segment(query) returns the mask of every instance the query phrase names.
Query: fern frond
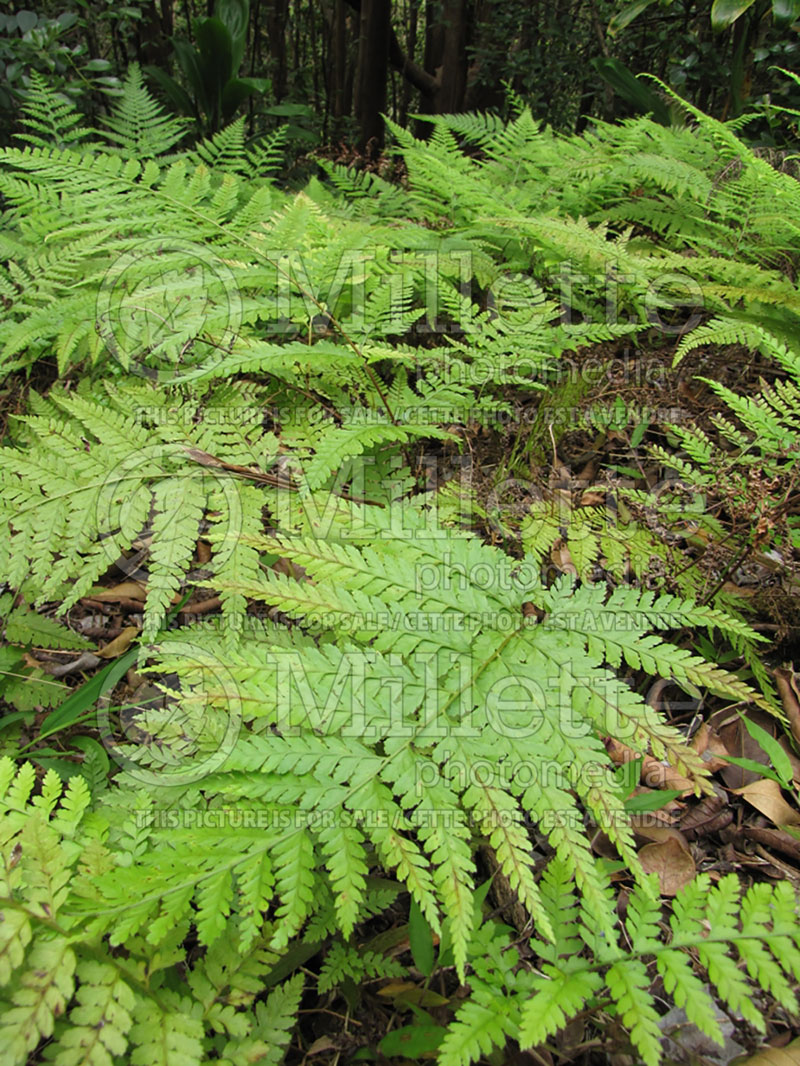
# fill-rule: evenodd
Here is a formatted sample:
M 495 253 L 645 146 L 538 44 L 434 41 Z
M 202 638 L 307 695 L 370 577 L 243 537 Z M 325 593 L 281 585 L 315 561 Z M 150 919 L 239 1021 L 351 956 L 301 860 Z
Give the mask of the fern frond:
M 110 114 L 104 120 L 105 129 L 96 131 L 120 150 L 122 154 L 139 159 L 150 159 L 167 153 L 183 139 L 188 128 L 187 121 L 165 113 L 148 91 L 138 64 L 133 62 L 129 67 L 121 92 Z

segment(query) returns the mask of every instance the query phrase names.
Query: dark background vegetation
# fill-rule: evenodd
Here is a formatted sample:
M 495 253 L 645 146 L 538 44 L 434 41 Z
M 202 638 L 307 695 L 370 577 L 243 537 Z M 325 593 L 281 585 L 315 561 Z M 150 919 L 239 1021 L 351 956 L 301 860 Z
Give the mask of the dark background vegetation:
M 726 119 L 755 113 L 746 130 L 758 144 L 781 147 L 784 132 L 769 104 L 798 107 L 799 88 L 773 68 L 796 69 L 800 41 L 791 21 L 798 16 L 795 0 L 756 0 L 742 13 L 742 3 L 716 1 L 714 17 L 708 0 L 645 0 L 633 4 L 608 0 L 250 0 L 222 0 L 216 9 L 212 0 L 41 0 L 34 11 L 14 0 L 0 17 L 0 119 L 6 144 L 18 126 L 20 107 L 35 71 L 77 102 L 90 120 L 106 109 L 130 62 L 137 61 L 147 71 L 149 83 L 171 109 L 186 112 L 195 124 L 188 137 L 211 133 L 242 112 L 247 115 L 249 135 L 256 136 L 284 124 L 293 158 L 322 146 L 352 146 L 369 156 L 379 151 L 383 137 L 382 112 L 404 125 L 415 114 L 495 109 L 504 114 L 516 97 L 529 104 L 535 117 L 562 132 L 581 131 L 592 120 L 617 120 L 648 108 L 648 89 L 632 75 L 651 73 L 712 115 Z

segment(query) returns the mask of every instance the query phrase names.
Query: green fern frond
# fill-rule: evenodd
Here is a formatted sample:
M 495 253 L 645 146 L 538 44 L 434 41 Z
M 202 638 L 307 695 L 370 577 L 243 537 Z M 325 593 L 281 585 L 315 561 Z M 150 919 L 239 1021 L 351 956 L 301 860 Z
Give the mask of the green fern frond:
M 17 134 L 18 138 L 34 145 L 58 149 L 77 144 L 86 137 L 89 132 L 80 125 L 82 117 L 71 101 L 54 89 L 39 71 L 30 70 L 30 86 L 25 95 L 21 110 L 24 131 Z
M 167 114 L 148 92 L 138 63 L 131 63 L 122 86 L 122 91 L 111 112 L 103 121 L 105 129 L 97 131 L 102 137 L 119 149 L 122 154 L 138 159 L 150 159 L 167 153 L 183 139 L 188 128 L 187 121 Z
M 633 1048 L 647 1066 L 656 1066 L 662 1060 L 661 1033 L 647 960 L 653 960 L 668 992 L 686 1009 L 688 1018 L 716 1042 L 723 1043 L 714 1008 L 715 1001 L 743 1014 L 761 1032 L 765 1025 L 751 997 L 751 984 L 773 983 L 782 1004 L 793 1013 L 798 1006 L 787 980 L 800 962 L 796 938 L 783 935 L 785 917 L 795 906 L 793 890 L 787 883 L 754 885 L 743 894 L 735 876 L 729 875 L 713 886 L 707 875 L 700 875 L 675 898 L 668 937 L 660 932 L 661 906 L 639 887 L 632 893 L 625 926 L 629 940 L 607 942 L 601 959 L 570 954 L 542 965 L 543 975 L 520 970 L 513 981 L 495 969 L 478 973 L 470 979 L 473 995 L 460 1012 L 442 1044 L 440 1059 L 446 1066 L 464 1066 L 513 1038 L 522 1048 L 536 1047 L 558 1032 L 578 1011 L 597 1002 L 606 988 L 612 999 L 612 1010 L 629 1032 Z M 582 923 L 574 906 L 555 914 L 564 946 L 579 942 Z M 695 973 L 690 949 L 695 950 L 708 977 L 710 990 Z M 502 980 L 506 987 L 504 995 L 497 995 Z M 505 951 L 513 959 L 513 948 Z

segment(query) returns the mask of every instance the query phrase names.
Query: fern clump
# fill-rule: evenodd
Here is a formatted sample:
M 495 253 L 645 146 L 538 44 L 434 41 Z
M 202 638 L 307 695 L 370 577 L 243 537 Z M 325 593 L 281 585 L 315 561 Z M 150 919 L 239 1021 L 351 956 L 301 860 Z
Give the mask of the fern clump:
M 714 884 L 708 875 L 700 875 L 676 898 L 667 928 L 657 896 L 640 885 L 629 896 L 624 924 L 610 936 L 598 932 L 591 916 L 577 899 L 566 866 L 557 860 L 550 863 L 541 883 L 542 897 L 552 921 L 554 939 L 531 944 L 540 961 L 535 969 L 522 965 L 509 937 L 496 936 L 471 982 L 473 996 L 461 1009 L 442 1044 L 439 1062 L 444 1066 L 465 1066 L 512 1039 L 523 1048 L 540 1046 L 582 1010 L 610 1002 L 603 1010 L 621 1021 L 630 1034 L 632 1049 L 647 1066 L 657 1066 L 665 1056 L 659 1014 L 651 988 L 653 977 L 658 975 L 667 994 L 684 1010 L 690 1022 L 720 1045 L 724 1043 L 714 1007 L 717 1000 L 729 1011 L 740 1014 L 757 1032 L 764 1033 L 764 1019 L 753 990 L 766 989 L 792 1015 L 798 1010 L 794 987 L 800 972 L 800 949 L 795 894 L 789 882 L 754 885 L 743 894 L 737 877 L 731 873 Z M 706 978 L 707 984 L 695 973 L 693 955 Z
M 625 788 L 605 747 L 609 736 L 676 769 L 698 794 L 711 788 L 702 758 L 641 694 L 651 679 L 666 679 L 693 694 L 773 709 L 772 697 L 712 661 L 717 641 L 754 666 L 764 640 L 689 570 L 661 593 L 643 588 L 651 558 L 671 562 L 658 530 L 639 515 L 613 530 L 602 507 L 556 490 L 533 502 L 511 550 L 479 537 L 469 516 L 480 508 L 464 485 L 436 489 L 428 467 L 470 449 L 557 381 L 563 353 L 656 328 L 681 332 L 698 290 L 716 318 L 682 340 L 679 352 L 734 336 L 777 360 L 790 377 L 746 401 L 713 384 L 738 421 L 717 420 L 734 476 L 751 460 L 782 477 L 797 450 L 796 286 L 779 271 L 796 235 L 796 190 L 752 158 L 732 128 L 697 115 L 697 129 L 669 130 L 642 119 L 570 139 L 541 129 L 524 109 L 511 124 L 480 116 L 436 117 L 429 142 L 393 129 L 408 172 L 408 188 L 327 166 L 327 176 L 290 195 L 273 181 L 283 162 L 280 135 L 248 143 L 243 120 L 182 152 L 183 124 L 162 114 L 134 67 L 103 131 L 86 131 L 37 84 L 29 105 L 29 145 L 0 153 L 0 191 L 9 206 L 0 243 L 0 363 L 7 374 L 51 364 L 61 380 L 11 418 L 0 456 L 5 648 L 3 694 L 24 714 L 54 703 L 29 655 L 40 648 L 87 649 L 58 619 L 102 586 L 130 578 L 144 601 L 134 669 L 88 727 L 73 711 L 98 691 L 80 686 L 54 721 L 91 731 L 66 752 L 27 745 L 46 773 L 0 760 L 0 1062 L 16 1066 L 41 1056 L 71 1064 L 280 1062 L 314 956 L 319 995 L 404 976 L 404 963 L 368 925 L 408 894 L 413 956 L 423 930 L 439 961 L 471 993 L 439 1047 L 444 1066 L 464 1066 L 510 1041 L 541 1045 L 579 1012 L 617 1019 L 647 1066 L 661 1057 L 654 978 L 704 1033 L 717 1038 L 716 1002 L 759 1027 L 758 995 L 794 1010 L 790 979 L 800 977 L 800 930 L 791 889 L 700 877 L 676 898 L 670 918 L 639 862 Z M 483 911 L 481 850 L 511 887 L 533 934 L 526 959 Z M 717 470 L 709 438 L 686 429 L 677 473 L 708 490 Z M 601 828 L 631 876 L 624 916 L 586 824 Z M 560 540 L 575 572 L 550 580 L 542 563 Z M 176 615 L 200 598 L 214 612 L 187 626 Z M 701 630 L 709 657 L 688 650 L 682 634 Z M 14 755 L 13 719 L 1 740 Z
M 11 758 L 0 759 L 0 837 L 4 861 L 0 875 L 0 1042 L 3 1064 L 23 1066 L 45 1041 L 48 1057 L 65 1066 L 83 1063 L 109 1064 L 119 1057 L 166 1066 L 204 1062 L 209 1055 L 232 1065 L 256 1054 L 261 1062 L 281 1062 L 302 990 L 302 975 L 295 976 L 255 1002 L 275 957 L 258 944 L 244 956 L 236 940 L 221 942 L 182 976 L 178 970 L 185 928 L 175 927 L 160 939 L 161 954 L 156 958 L 141 938 L 127 937 L 121 950 L 112 951 L 95 926 L 75 915 L 75 882 L 96 876 L 109 864 L 103 841 L 109 823 L 92 808 L 92 798 L 84 777 L 76 774 L 65 788 L 55 772 L 49 771 L 35 796 L 36 773 L 29 762 L 16 771 Z

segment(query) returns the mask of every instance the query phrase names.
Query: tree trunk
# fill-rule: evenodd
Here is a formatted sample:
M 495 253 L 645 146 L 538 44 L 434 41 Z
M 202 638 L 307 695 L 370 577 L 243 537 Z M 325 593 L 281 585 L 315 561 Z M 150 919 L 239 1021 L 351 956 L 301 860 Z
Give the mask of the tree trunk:
M 266 7 L 266 19 L 269 49 L 272 59 L 272 85 L 275 98 L 278 103 L 285 97 L 287 89 L 287 64 L 286 27 L 288 11 L 288 0 L 268 0 Z
M 171 5 L 163 1 L 159 6 L 155 0 L 142 8 L 142 18 L 137 28 L 137 60 L 142 65 L 152 65 L 168 70 L 171 50 L 167 38 L 173 33 Z
M 332 121 L 332 135 L 334 140 L 338 140 L 342 134 L 343 120 L 346 114 L 345 105 L 347 58 L 346 12 L 344 0 L 335 0 L 334 5 L 331 51 L 331 75 L 330 105 Z
M 417 39 L 417 27 L 418 21 L 416 0 L 406 0 L 407 4 L 408 25 L 406 37 L 406 54 L 412 62 L 416 53 Z M 408 78 L 403 79 L 399 121 L 401 126 L 406 126 L 407 118 L 410 105 L 412 84 Z
M 390 0 L 361 0 L 360 32 L 356 94 L 356 114 L 360 129 L 359 148 L 370 156 L 377 156 L 383 145 L 384 125 L 381 113 L 385 111 L 391 25 L 391 13 Z
M 446 0 L 443 6 L 442 17 L 444 25 L 444 34 L 441 61 L 440 89 L 435 98 L 435 109 L 438 114 L 452 113 L 463 110 L 466 87 L 467 61 L 467 21 L 466 0 Z

